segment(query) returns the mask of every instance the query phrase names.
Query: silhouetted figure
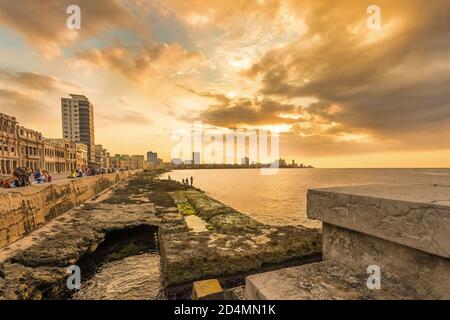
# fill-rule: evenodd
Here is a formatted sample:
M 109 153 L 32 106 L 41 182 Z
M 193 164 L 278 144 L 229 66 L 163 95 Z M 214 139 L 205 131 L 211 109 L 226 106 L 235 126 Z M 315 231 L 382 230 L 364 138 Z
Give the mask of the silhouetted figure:
M 185 185 L 186 183 L 185 184 L 185 179 L 183 178 L 182 180 L 182 184 Z
M 171 181 L 171 177 L 172 176 L 168 175 L 168 180 Z
M 194 179 L 192 175 L 190 178 L 190 182 L 191 188 L 193 185 L 193 181 Z

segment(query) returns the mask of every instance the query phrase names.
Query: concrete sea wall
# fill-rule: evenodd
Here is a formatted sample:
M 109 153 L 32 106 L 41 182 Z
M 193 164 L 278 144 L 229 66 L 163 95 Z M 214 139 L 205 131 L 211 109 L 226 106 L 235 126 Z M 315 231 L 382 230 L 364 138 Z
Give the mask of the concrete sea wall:
M 114 173 L 78 179 L 57 181 L 53 183 L 14 189 L 0 189 L 0 247 L 4 246 L 17 240 L 22 237 L 63 213 L 83 203 L 106 189 L 138 172 L 139 171 L 126 171 L 128 172 Z
M 389 300 L 418 299 L 450 299 L 450 203 L 447 198 L 450 191 L 450 184 L 373 185 L 308 190 L 307 218 L 323 221 L 322 239 L 323 249 L 323 261 L 311 264 L 248 277 L 245 289 L 248 299 L 358 299 L 362 300 L 373 299 Z

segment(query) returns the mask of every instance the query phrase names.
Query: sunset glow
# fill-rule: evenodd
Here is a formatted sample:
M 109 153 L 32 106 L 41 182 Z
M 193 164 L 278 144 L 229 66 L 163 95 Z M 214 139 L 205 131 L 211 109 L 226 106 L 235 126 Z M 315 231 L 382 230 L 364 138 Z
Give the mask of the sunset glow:
M 21 124 L 40 131 L 47 137 L 61 137 L 60 98 L 72 93 L 87 95 L 95 106 L 96 140 L 114 153 L 144 154 L 148 150 L 158 150 L 163 160 L 170 160 L 172 131 L 201 119 L 205 125 L 220 128 L 276 129 L 280 133 L 280 152 L 282 157 L 323 167 L 441 167 L 450 164 L 450 61 L 450 3 L 445 0 L 423 1 L 376 1 L 382 11 L 382 29 L 373 31 L 366 27 L 368 1 L 282 0 L 252 1 L 188 0 L 113 0 L 109 1 L 69 0 L 26 1 L 0 1 L 0 112 L 17 117 Z M 66 7 L 75 3 L 82 9 L 81 30 L 66 29 Z

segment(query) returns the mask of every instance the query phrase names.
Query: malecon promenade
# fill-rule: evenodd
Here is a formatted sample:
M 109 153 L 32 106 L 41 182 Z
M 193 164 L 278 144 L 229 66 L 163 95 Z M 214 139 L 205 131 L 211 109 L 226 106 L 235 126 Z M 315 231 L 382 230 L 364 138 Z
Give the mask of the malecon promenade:
M 323 221 L 323 230 L 301 227 L 276 227 L 263 224 L 211 198 L 200 190 L 172 181 L 158 179 L 160 171 L 131 171 L 12 190 L 0 190 L 0 299 L 68 299 L 99 298 L 146 299 L 157 298 L 147 294 L 149 272 L 156 273 L 161 282 L 160 299 L 314 299 L 450 299 L 450 204 L 447 197 L 450 185 L 417 185 L 406 188 L 379 186 L 310 190 L 308 197 L 308 217 Z M 128 271 L 122 268 L 136 268 L 136 259 L 149 249 L 160 256 L 160 266 L 143 273 L 132 272 L 132 285 L 115 287 L 109 296 L 106 288 L 101 297 L 85 291 L 72 291 L 67 288 L 68 267 L 75 265 L 86 271 L 82 281 L 89 281 L 105 262 L 128 261 L 114 270 L 119 275 Z M 367 286 L 367 268 L 375 265 L 381 269 L 381 288 L 372 289 Z

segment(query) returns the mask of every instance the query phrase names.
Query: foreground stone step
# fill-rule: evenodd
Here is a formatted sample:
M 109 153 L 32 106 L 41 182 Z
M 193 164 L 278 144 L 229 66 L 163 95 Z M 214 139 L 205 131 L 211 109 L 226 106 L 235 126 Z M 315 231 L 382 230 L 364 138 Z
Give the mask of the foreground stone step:
M 413 288 L 407 287 L 399 283 L 395 279 L 389 278 L 381 278 L 381 289 L 376 289 L 372 290 L 367 287 L 367 280 L 370 275 L 366 273 L 365 269 L 358 269 L 343 268 L 342 265 L 332 261 L 327 261 L 295 267 L 294 267 L 251 276 L 246 279 L 245 295 L 247 299 L 252 300 L 361 300 L 371 299 L 390 300 L 417 299 L 417 294 Z

